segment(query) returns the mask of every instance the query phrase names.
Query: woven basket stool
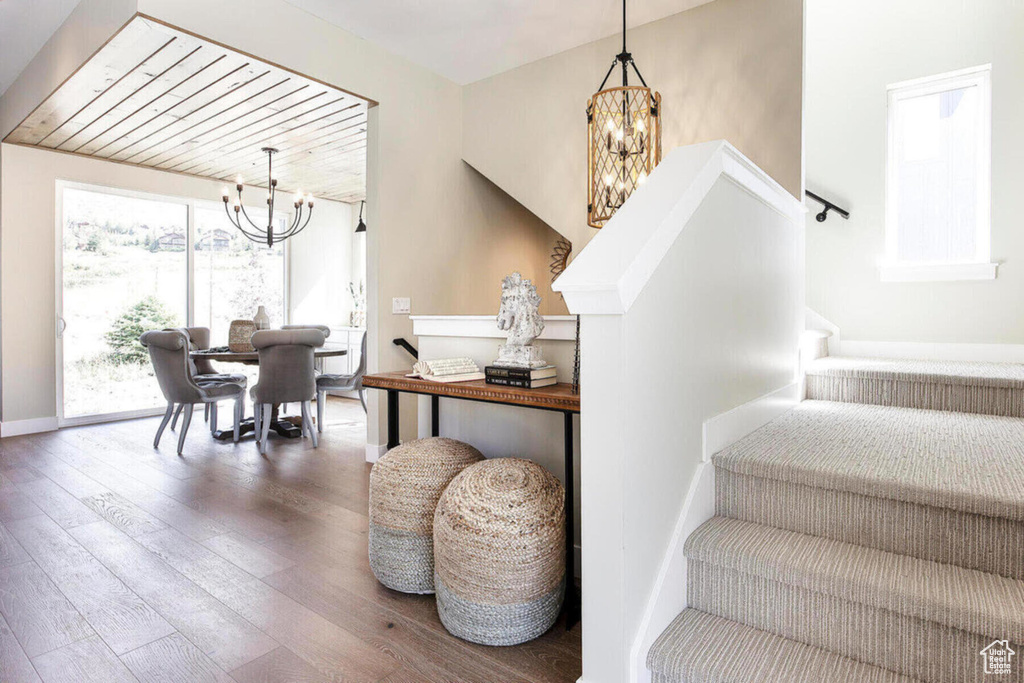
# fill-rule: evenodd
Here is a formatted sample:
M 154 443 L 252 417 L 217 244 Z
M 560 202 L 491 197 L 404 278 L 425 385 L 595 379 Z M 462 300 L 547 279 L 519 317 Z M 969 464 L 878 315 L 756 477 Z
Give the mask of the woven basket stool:
M 533 462 L 516 458 L 496 458 L 471 465 L 454 479 L 439 500 L 434 519 L 435 586 L 438 611 L 442 623 L 451 634 L 474 643 L 505 646 L 526 642 L 543 634 L 557 621 L 565 591 L 565 495 L 563 486 L 552 474 Z
M 383 585 L 398 591 L 421 594 L 434 592 L 433 523 L 437 502 L 450 481 L 466 467 L 483 459 L 483 455 L 470 445 L 451 439 L 434 437 L 407 442 L 390 450 L 373 465 L 370 478 L 369 515 L 369 561 L 373 573 Z

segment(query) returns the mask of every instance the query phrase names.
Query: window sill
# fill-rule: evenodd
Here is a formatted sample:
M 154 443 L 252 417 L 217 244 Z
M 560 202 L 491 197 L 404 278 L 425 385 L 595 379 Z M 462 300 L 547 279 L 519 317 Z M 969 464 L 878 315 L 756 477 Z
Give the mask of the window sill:
M 996 279 L 998 263 L 962 263 L 960 264 L 884 264 L 880 266 L 880 278 L 882 282 L 923 282 L 989 280 Z

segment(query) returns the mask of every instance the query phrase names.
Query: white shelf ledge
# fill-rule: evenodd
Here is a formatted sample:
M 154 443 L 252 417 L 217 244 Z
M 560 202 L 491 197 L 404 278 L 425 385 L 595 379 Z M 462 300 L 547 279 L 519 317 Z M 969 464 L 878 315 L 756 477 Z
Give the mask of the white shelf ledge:
M 413 335 L 418 336 L 498 338 L 505 338 L 507 333 L 498 328 L 495 315 L 481 316 L 462 315 L 438 316 L 414 315 L 409 317 L 413 324 Z M 576 316 L 559 315 L 553 316 L 542 316 L 546 326 L 539 339 L 544 340 L 554 340 L 575 341 Z
M 879 266 L 880 272 L 880 278 L 882 282 L 926 282 L 949 281 L 991 280 L 997 277 L 998 263 L 966 263 L 964 264 L 883 264 Z

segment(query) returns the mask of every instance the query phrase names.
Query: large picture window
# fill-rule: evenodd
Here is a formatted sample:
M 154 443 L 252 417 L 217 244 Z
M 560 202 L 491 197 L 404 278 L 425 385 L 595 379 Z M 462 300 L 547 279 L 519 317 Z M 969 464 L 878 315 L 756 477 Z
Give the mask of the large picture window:
M 286 251 L 281 243 L 272 248 L 249 241 L 230 225 L 220 205 L 65 183 L 60 187 L 61 213 L 59 260 L 61 281 L 58 289 L 61 423 L 73 424 L 111 417 L 145 414 L 166 404 L 153 377 L 148 354 L 136 340 L 147 329 L 192 325 L 210 327 L 212 345 L 226 345 L 231 320 L 253 317 L 258 306 L 264 305 L 275 327 L 286 322 Z
M 989 66 L 892 85 L 888 90 L 888 142 L 886 216 L 886 257 L 882 279 L 972 279 L 995 276 L 995 266 L 990 263 L 990 240 L 991 87 Z

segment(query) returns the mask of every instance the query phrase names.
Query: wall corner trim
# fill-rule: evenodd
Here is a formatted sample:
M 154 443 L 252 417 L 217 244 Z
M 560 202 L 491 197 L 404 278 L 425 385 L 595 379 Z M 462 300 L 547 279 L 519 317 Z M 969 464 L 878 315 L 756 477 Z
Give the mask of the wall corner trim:
M 553 290 L 562 293 L 570 310 L 577 314 L 617 315 L 627 312 L 703 200 L 721 178 L 731 182 L 785 218 L 797 230 L 803 230 L 805 206 L 728 142 L 718 140 L 674 149 L 669 153 L 644 184 L 580 253 L 553 285 Z
M 54 431 L 58 430 L 58 421 L 56 417 L 44 417 L 31 419 L 12 421 L 7 421 L 0 423 L 0 438 Z
M 387 451 L 387 446 L 384 444 L 375 444 L 367 443 L 365 446 L 365 461 L 371 463 L 376 463 Z

